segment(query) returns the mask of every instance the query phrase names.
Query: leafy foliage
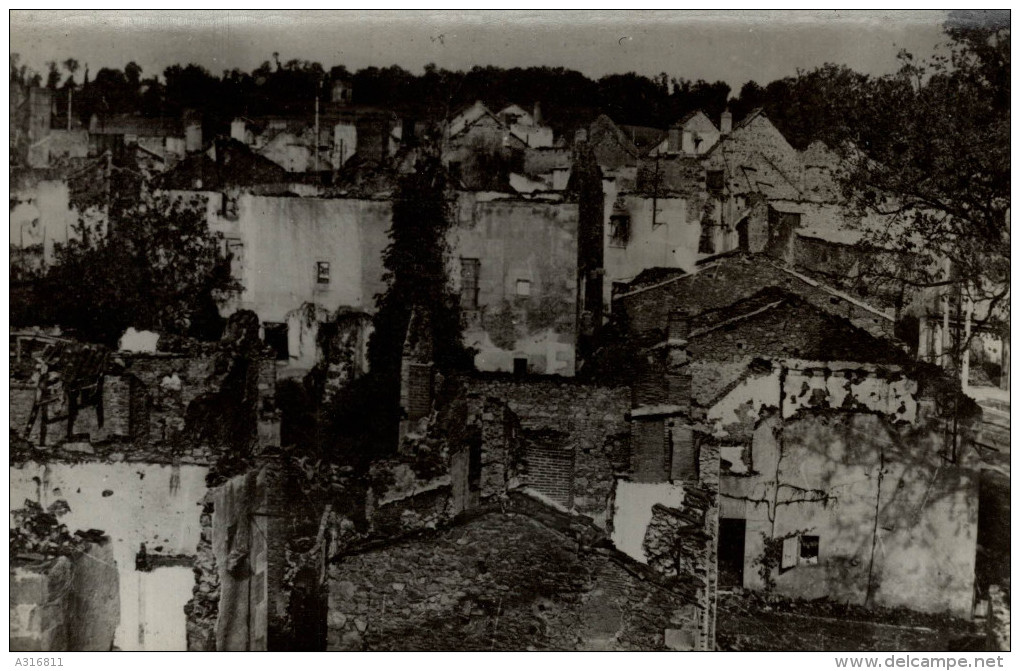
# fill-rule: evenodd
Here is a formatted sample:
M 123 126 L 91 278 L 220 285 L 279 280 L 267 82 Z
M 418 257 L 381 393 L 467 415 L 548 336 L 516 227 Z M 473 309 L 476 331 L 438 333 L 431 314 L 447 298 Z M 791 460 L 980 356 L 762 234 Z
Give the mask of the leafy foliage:
M 365 466 L 370 458 L 395 449 L 400 410 L 399 396 L 401 363 L 405 340 L 413 311 L 426 316 L 427 332 L 419 335 L 431 338 L 433 359 L 440 370 L 459 369 L 470 366 L 470 355 L 463 345 L 459 296 L 451 290 L 448 274 L 449 248 L 447 236 L 454 219 L 447 191 L 447 175 L 433 144 L 424 148 L 414 172 L 403 177 L 394 198 L 390 242 L 383 255 L 385 292 L 376 297 L 377 307 L 368 353 L 370 373 L 339 391 L 323 410 L 322 417 L 326 425 L 321 431 L 327 442 L 342 445 L 350 464 Z
M 782 559 L 783 547 L 786 540 L 797 537 L 807 533 L 808 529 L 802 529 L 789 532 L 781 536 L 774 537 L 762 532 L 763 549 L 760 555 L 754 558 L 754 563 L 758 568 L 759 575 L 764 583 L 765 590 L 770 592 L 776 588 L 775 572 L 780 566 Z
M 78 531 L 72 534 L 58 518 L 70 511 L 68 504 L 62 499 L 54 501 L 45 511 L 39 503 L 26 498 L 23 508 L 11 510 L 11 524 L 9 540 L 10 557 L 21 555 L 40 555 L 45 557 L 76 554 L 88 543 L 102 537 L 102 532 L 91 530 L 86 532 Z
M 31 315 L 37 323 L 56 323 L 89 340 L 113 344 L 128 326 L 215 340 L 221 329 L 216 303 L 228 293 L 240 288 L 230 275 L 229 261 L 221 255 L 219 237 L 208 230 L 204 211 L 197 202 L 185 203 L 182 199 L 159 196 L 120 205 L 119 212 L 111 212 L 108 228 L 85 216 L 79 221 L 73 239 L 56 250 L 56 260 L 39 282 L 38 294 L 46 299 L 32 302 L 49 314 Z
M 1009 220 L 1010 176 L 1009 137 L 1010 117 L 1009 84 L 1010 33 L 1007 16 L 953 13 L 945 29 L 951 40 L 948 51 L 922 62 L 903 52 L 899 73 L 876 81 L 862 103 L 871 121 L 848 130 L 843 148 L 849 167 L 844 179 L 844 193 L 861 214 L 876 213 L 892 216 L 893 226 L 867 231 L 866 244 L 914 257 L 910 277 L 901 278 L 918 287 L 943 287 L 957 305 L 970 298 L 978 307 L 977 319 L 1008 327 L 1010 241 Z
M 480 99 L 498 108 L 514 102 L 527 106 L 540 101 L 547 121 L 559 132 L 593 120 L 602 111 L 610 114 L 617 122 L 666 127 L 690 111 L 700 108 L 716 118 L 725 108 L 730 89 L 724 82 L 691 81 L 665 73 L 649 78 L 635 73 L 611 74 L 594 81 L 578 72 L 560 67 L 504 68 L 478 65 L 466 71 L 441 69 L 434 64 L 426 65 L 422 74 L 415 74 L 398 66 L 367 67 L 351 74 L 343 64 L 328 68 L 319 63 L 298 59 L 284 60 L 277 53 L 249 73 L 235 68 L 217 75 L 196 64 L 175 64 L 147 77 L 136 63 L 130 62 L 122 69 L 102 68 L 91 77 L 86 69 L 82 83 L 74 79 L 81 65 L 73 58 L 54 64 L 46 79 L 21 64 L 16 54 L 12 54 L 11 77 L 24 81 L 50 84 L 55 93 L 56 123 L 65 124 L 68 97 L 73 90 L 73 115 L 78 122 L 87 125 L 92 115 L 135 113 L 150 117 L 178 117 L 188 109 L 204 115 L 208 133 L 224 132 L 233 117 L 312 113 L 316 96 L 327 100 L 333 83 L 343 81 L 353 85 L 355 104 L 387 107 L 418 118 L 445 118 Z
M 381 372 L 382 378 L 394 378 L 399 375 L 400 356 L 412 310 L 417 308 L 427 314 L 433 343 L 435 362 L 442 368 L 465 366 L 466 355 L 461 336 L 462 329 L 459 298 L 452 290 L 447 272 L 450 252 L 448 234 L 454 222 L 454 215 L 447 193 L 447 176 L 437 151 L 425 150 L 412 173 L 402 179 L 394 199 L 390 242 L 383 255 L 384 275 L 388 290 L 377 297 L 378 313 L 375 320 L 375 330 L 369 344 L 370 370 Z

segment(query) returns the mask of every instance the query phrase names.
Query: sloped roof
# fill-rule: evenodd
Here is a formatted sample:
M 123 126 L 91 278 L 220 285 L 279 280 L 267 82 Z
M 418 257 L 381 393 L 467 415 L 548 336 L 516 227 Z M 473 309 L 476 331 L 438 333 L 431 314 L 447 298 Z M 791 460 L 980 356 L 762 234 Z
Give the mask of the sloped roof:
M 675 268 L 653 267 L 642 270 L 629 284 L 630 289 L 636 289 L 640 287 L 645 287 L 656 284 L 663 281 L 675 279 L 687 274 L 683 269 Z
M 783 265 L 766 255 L 742 253 L 709 259 L 687 274 L 677 271 L 671 274 L 663 273 L 661 280 L 650 282 L 640 276 L 630 283 L 628 290 L 614 296 L 614 301 L 622 301 L 625 311 L 634 300 L 635 309 L 654 312 L 660 316 L 663 325 L 670 310 L 683 309 L 695 314 L 727 307 L 759 292 L 764 287 L 778 287 L 803 298 L 815 306 L 838 317 L 846 317 L 855 325 L 878 337 L 886 337 L 891 331 L 892 319 L 881 310 L 806 275 Z
M 698 118 L 703 119 L 702 126 L 706 125 L 716 132 L 720 131 L 718 127 L 701 109 L 696 109 L 689 112 L 672 124 L 672 128 L 685 128 L 693 121 Z
M 825 311 L 794 293 L 780 287 L 768 286 L 757 293 L 720 308 L 703 312 L 692 318 L 688 340 L 693 343 L 721 331 L 729 333 L 744 331 L 748 332 L 744 352 L 748 355 L 770 358 L 779 357 L 791 357 L 821 361 L 848 361 L 879 364 L 909 364 L 913 359 L 891 340 L 877 337 L 854 325 L 848 320 Z
M 719 140 L 703 154 L 703 158 L 708 158 L 715 153 L 728 144 L 733 142 L 734 133 L 750 125 L 754 119 L 764 115 L 764 108 L 756 108 L 750 112 L 739 122 L 734 125 L 729 134 L 720 136 Z
M 451 525 L 439 530 L 438 535 L 423 536 L 411 533 L 380 539 L 372 539 L 344 550 L 330 558 L 331 562 L 347 556 L 372 552 L 385 552 L 388 548 L 411 542 L 429 543 L 435 542 L 453 529 L 468 527 L 489 516 L 500 516 L 512 520 L 516 519 L 534 529 L 542 529 L 599 550 L 583 555 L 586 561 L 608 561 L 617 564 L 639 579 L 693 602 L 696 598 L 697 581 L 690 576 L 666 577 L 646 564 L 631 557 L 615 547 L 606 532 L 589 518 L 579 513 L 567 510 L 535 491 L 524 489 L 513 489 L 497 504 L 484 505 L 469 509 L 454 518 Z
M 491 117 L 498 125 L 503 126 L 502 121 L 480 100 L 461 110 L 450 119 L 449 126 L 449 133 L 451 137 L 458 135 L 482 118 L 486 116 Z
M 248 186 L 260 184 L 286 182 L 291 180 L 289 173 L 281 166 L 257 153 L 241 142 L 231 139 L 219 139 L 214 144 L 211 151 L 190 155 L 164 174 L 160 180 L 161 188 L 168 189 L 189 190 L 199 188 L 203 190 L 216 190 L 229 186 Z M 208 154 L 219 153 L 217 159 Z
M 604 114 L 600 114 L 592 123 L 589 128 L 589 143 L 593 144 L 597 144 L 605 138 L 610 137 L 620 144 L 623 149 L 637 158 L 640 153 L 637 147 L 611 118 Z
M 803 196 L 800 186 L 800 175 L 787 172 L 797 172 L 801 169 L 800 155 L 771 124 L 760 108 L 751 112 L 734 127 L 732 132 L 721 137 L 702 157 L 703 161 L 723 161 L 728 178 L 736 185 L 738 192 L 763 194 L 767 199 L 801 200 Z M 744 139 L 746 134 L 739 132 L 748 127 L 758 118 L 764 119 L 788 148 L 790 165 L 784 167 L 776 164 L 757 144 L 747 144 Z M 783 151 L 780 147 L 778 159 L 782 159 Z
M 804 174 L 803 192 L 806 198 L 816 202 L 835 202 L 841 199 L 842 195 L 835 176 L 840 166 L 840 157 L 820 141 L 815 141 L 799 154 Z
M 662 129 L 651 127 L 620 124 L 619 127 L 624 134 L 630 137 L 633 144 L 642 155 L 646 154 L 662 143 L 662 141 L 668 138 L 668 131 Z
M 499 111 L 497 115 L 501 117 L 508 114 L 525 115 L 531 117 L 532 113 L 516 103 L 511 103 Z
M 834 152 L 822 141 L 816 140 L 800 153 L 801 159 L 805 166 L 812 166 L 832 168 L 838 167 L 839 162 L 839 156 Z

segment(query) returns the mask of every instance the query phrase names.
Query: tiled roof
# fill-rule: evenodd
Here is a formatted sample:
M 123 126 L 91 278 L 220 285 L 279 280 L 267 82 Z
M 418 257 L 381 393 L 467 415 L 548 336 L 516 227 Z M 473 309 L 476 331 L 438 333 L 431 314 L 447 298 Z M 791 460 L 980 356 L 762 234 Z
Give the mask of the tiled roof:
M 161 180 L 161 188 L 188 190 L 198 188 L 205 190 L 215 190 L 228 186 L 249 186 L 259 184 L 287 182 L 291 179 L 286 170 L 274 162 L 254 152 L 246 145 L 233 139 L 222 139 L 215 143 L 214 150 L 222 153 L 218 160 L 211 157 L 205 152 L 188 156 L 172 169 L 165 173 Z

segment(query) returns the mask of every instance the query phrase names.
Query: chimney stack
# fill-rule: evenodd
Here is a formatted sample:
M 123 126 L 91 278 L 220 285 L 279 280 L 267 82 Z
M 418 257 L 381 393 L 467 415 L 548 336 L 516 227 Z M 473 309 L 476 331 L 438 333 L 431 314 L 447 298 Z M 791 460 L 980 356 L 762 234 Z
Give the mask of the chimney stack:
M 246 133 L 247 129 L 246 122 L 240 118 L 235 118 L 231 123 L 231 138 L 240 142 L 247 144 Z
M 727 110 L 722 113 L 720 121 L 720 133 L 723 135 L 729 135 L 732 131 L 732 114 Z
M 668 151 L 671 153 L 677 153 L 681 152 L 681 129 L 677 126 L 669 128 L 668 135 Z
M 687 311 L 683 310 L 677 310 L 670 313 L 668 318 L 667 333 L 667 338 L 670 344 L 681 341 L 685 343 L 689 332 L 689 315 Z
M 186 112 L 184 116 L 185 136 L 185 149 L 187 153 L 200 152 L 203 147 L 203 139 L 202 122 L 201 117 L 193 112 Z
M 533 121 L 535 126 L 540 126 L 542 123 L 542 115 L 541 104 L 539 100 L 534 103 L 533 116 Z
M 39 87 L 32 87 L 29 91 L 29 122 L 28 135 L 30 142 L 38 142 L 50 134 L 51 117 L 53 110 L 53 95 L 51 90 Z
M 634 482 L 692 481 L 698 478 L 697 462 L 698 456 L 691 423 L 692 378 L 686 338 L 689 333 L 689 314 L 683 310 L 670 313 L 667 319 L 667 340 L 664 347 L 657 346 L 638 361 L 635 380 L 632 384 L 632 443 L 631 466 Z

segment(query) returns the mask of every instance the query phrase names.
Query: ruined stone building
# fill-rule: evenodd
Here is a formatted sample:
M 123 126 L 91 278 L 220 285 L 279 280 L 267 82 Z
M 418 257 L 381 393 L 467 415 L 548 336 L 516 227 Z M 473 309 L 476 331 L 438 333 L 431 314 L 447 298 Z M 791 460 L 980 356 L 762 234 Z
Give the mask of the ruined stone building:
M 342 104 L 334 100 L 323 104 L 320 113 L 310 115 L 237 118 L 231 122 L 230 137 L 250 147 L 260 155 L 272 161 L 291 173 L 327 173 L 343 169 L 356 155 L 361 162 L 381 163 L 395 156 L 406 143 L 413 141 L 413 134 L 405 135 L 405 128 L 413 128 L 413 123 L 402 119 L 393 111 L 360 105 Z M 347 91 L 336 91 L 337 95 L 344 95 Z
M 551 139 L 551 130 L 536 127 L 530 115 L 522 114 L 510 106 L 498 115 L 494 113 L 480 100 L 452 116 L 445 124 L 442 141 L 442 159 L 448 170 L 453 183 L 466 190 L 510 192 L 510 174 L 522 172 L 524 152 L 533 133 L 537 139 L 544 134 L 539 131 L 544 129 Z
M 203 141 L 202 119 L 196 116 L 190 115 L 182 119 L 172 118 L 150 118 L 133 115 L 114 115 L 100 117 L 93 114 L 88 127 L 89 140 L 94 151 L 103 144 L 105 138 L 117 136 L 122 137 L 124 143 L 130 145 L 135 144 L 165 160 L 170 166 L 181 160 L 189 153 L 198 152 L 205 148 Z
M 969 617 L 974 597 L 978 487 L 971 427 L 978 410 L 939 369 L 917 363 L 892 335 L 892 318 L 761 255 L 734 255 L 701 265 L 694 273 L 648 273 L 616 296 L 614 318 L 620 321 L 627 347 L 642 352 L 662 341 L 677 309 L 689 315 L 684 331 L 693 383 L 692 405 L 702 431 L 720 451 L 719 571 L 726 584 L 808 598 L 828 597 L 869 606 L 897 606 Z
M 160 191 L 201 206 L 242 290 L 219 305 L 228 327 L 219 344 L 160 338 L 158 346 L 113 351 L 36 329 L 11 332 L 11 509 L 46 514 L 80 534 L 73 551 L 47 555 L 21 548 L 12 572 L 12 642 L 26 649 L 353 650 L 714 650 L 718 588 L 770 589 L 785 596 L 971 615 L 979 512 L 970 430 L 977 411 L 943 372 L 915 360 L 897 322 L 902 314 L 880 297 L 861 297 L 830 280 L 858 263 L 834 179 L 833 154 L 820 144 L 797 153 L 759 110 L 738 123 L 693 112 L 664 130 L 623 127 L 603 114 L 568 143 L 555 140 L 540 111 L 511 104 L 495 114 L 479 101 L 447 122 L 441 156 L 451 175 L 448 280 L 463 313 L 463 343 L 473 351 L 474 372 L 437 369 L 426 315 L 415 306 L 401 354 L 399 448 L 355 468 L 302 445 L 282 445 L 275 383 L 326 364 L 327 397 L 366 372 L 377 297 L 387 289 L 383 258 L 391 239 L 395 177 L 415 156 L 408 146 L 417 127 L 392 111 L 353 106 L 349 82 L 338 82 L 319 117 L 234 119 L 230 136 L 204 143 L 197 122 L 104 118 L 89 128 L 90 157 L 49 149 L 38 118 L 27 138 L 37 165 L 19 174 L 12 206 L 11 247 L 36 249 L 43 265 L 80 214 L 84 183 L 118 151 L 138 152 Z M 47 157 L 67 154 L 77 172 L 53 169 Z M 945 343 L 919 328 L 922 354 Z M 42 116 L 42 99 L 24 102 Z
M 271 343 L 280 361 L 296 371 L 309 371 L 322 355 L 316 339 L 319 326 L 341 312 L 375 313 L 375 297 L 385 291 L 383 255 L 389 241 L 393 202 L 387 198 L 330 198 L 256 194 L 225 184 L 225 191 L 175 189 L 169 194 L 203 202 L 211 231 L 223 237 L 224 252 L 231 255 L 232 271 L 244 289 L 220 308 L 225 315 L 239 309 L 252 310 L 259 316 L 266 340 Z M 535 200 L 507 195 L 458 192 L 450 205 L 456 219 L 449 235 L 451 289 L 459 293 L 466 320 L 465 341 L 478 352 L 474 361 L 479 370 L 532 372 L 571 375 L 575 371 L 578 207 L 559 198 Z M 184 182 L 168 181 L 167 186 L 183 186 Z M 368 332 L 363 330 L 359 338 L 364 342 Z
M 59 522 L 72 531 L 100 530 L 105 537 L 92 542 L 93 559 L 77 554 L 53 557 L 30 552 L 12 563 L 12 629 L 26 650 L 118 649 L 125 650 L 181 650 L 186 648 L 184 607 L 195 585 L 193 567 L 200 542 L 202 505 L 211 472 L 255 456 L 264 446 L 279 444 L 279 421 L 274 408 L 275 367 L 271 357 L 264 356 L 254 320 L 240 315 L 231 321 L 222 343 L 179 343 L 175 351 L 133 352 L 112 350 L 38 332 L 12 333 L 10 510 L 24 509 L 27 501 L 60 514 Z M 85 609 L 95 621 L 62 621 L 65 608 Z M 58 585 L 70 586 L 71 605 L 60 605 L 69 592 Z M 35 592 L 40 582 L 50 587 Z
M 189 611 L 189 649 L 474 650 L 701 650 L 713 648 L 718 472 L 716 451 L 703 443 L 691 422 L 689 362 L 680 344 L 668 353 L 668 373 L 649 366 L 639 388 L 608 386 L 551 378 L 523 378 L 482 373 L 445 379 L 440 393 L 421 375 L 405 375 L 402 394 L 418 419 L 394 457 L 375 460 L 366 479 L 336 479 L 345 495 L 311 508 L 301 489 L 306 480 L 272 459 L 212 491 L 200 561 L 198 600 Z M 428 354 L 412 348 L 414 358 Z

